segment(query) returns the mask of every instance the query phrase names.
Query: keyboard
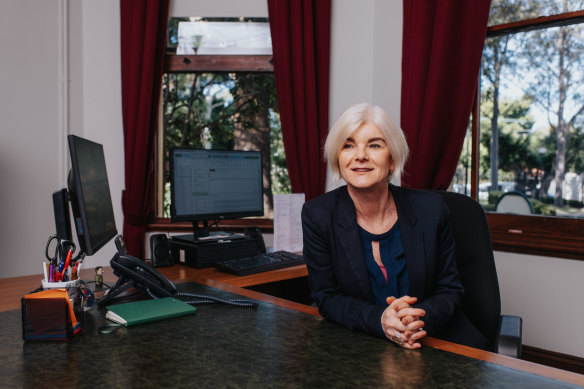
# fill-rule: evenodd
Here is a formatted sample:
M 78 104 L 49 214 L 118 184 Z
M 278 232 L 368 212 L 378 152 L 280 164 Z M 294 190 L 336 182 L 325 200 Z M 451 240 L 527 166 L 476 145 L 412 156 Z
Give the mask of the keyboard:
M 285 251 L 275 251 L 277 252 L 263 253 L 259 254 L 252 257 L 248 257 L 220 262 L 215 263 L 214 266 L 221 271 L 241 276 L 263 272 L 297 265 L 305 263 L 302 256 Z

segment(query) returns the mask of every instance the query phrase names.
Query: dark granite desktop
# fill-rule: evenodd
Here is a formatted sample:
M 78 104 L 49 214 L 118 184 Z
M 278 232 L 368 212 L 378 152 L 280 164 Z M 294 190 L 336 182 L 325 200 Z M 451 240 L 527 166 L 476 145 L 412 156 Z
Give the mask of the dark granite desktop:
M 20 311 L 0 312 L 0 361 L 0 387 L 58 388 L 165 388 L 266 388 L 347 388 L 351 387 L 376 388 L 573 388 L 578 386 L 428 347 L 417 350 L 404 350 L 390 342 L 346 329 L 318 317 L 263 302 L 255 309 L 218 305 L 199 306 L 195 315 L 123 328 L 112 334 L 100 334 L 97 329 L 104 324 L 104 310 L 93 309 L 86 313 L 84 330 L 68 342 L 23 342 Z M 198 284 L 190 283 L 178 285 L 184 291 L 234 297 L 230 293 Z

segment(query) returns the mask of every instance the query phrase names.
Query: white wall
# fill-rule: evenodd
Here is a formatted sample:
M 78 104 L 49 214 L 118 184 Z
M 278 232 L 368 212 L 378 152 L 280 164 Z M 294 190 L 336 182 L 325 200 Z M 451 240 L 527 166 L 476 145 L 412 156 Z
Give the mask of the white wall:
M 0 2 L 0 50 L 3 54 L 0 60 L 0 188 L 0 278 L 24 274 L 41 273 L 47 239 L 54 231 L 53 213 L 51 193 L 59 188 L 63 147 L 61 143 L 62 107 L 60 63 L 59 49 L 62 38 L 60 34 L 61 6 L 60 1 L 27 0 L 23 1 L 12 0 Z
M 357 103 L 366 102 L 383 107 L 396 124 L 400 124 L 402 14 L 402 3 L 398 1 L 371 0 L 367 1 L 351 0 L 333 0 L 332 9 L 331 44 L 330 95 L 329 120 L 330 126 L 349 107 Z M 326 191 L 331 190 L 345 183 L 337 176 L 333 176 L 329 169 L 327 173 Z
M 70 120 L 68 133 L 78 135 L 103 145 L 117 229 L 121 235 L 123 227 L 123 214 L 121 204 L 121 194 L 124 187 L 124 148 L 121 101 L 120 41 L 119 2 L 115 0 L 105 1 L 69 1 L 69 89 L 70 99 L 69 114 Z M 85 267 L 106 266 L 116 250 L 114 242 L 110 241 L 94 255 L 85 259 L 84 263 Z
M 7 54 L 0 59 L 0 206 L 1 234 L 0 278 L 40 273 L 47 237 L 54 233 L 51 193 L 64 185 L 68 162 L 64 136 L 71 132 L 104 144 L 117 226 L 122 229 L 121 191 L 124 186 L 120 81 L 119 0 L 87 0 L 82 2 L 67 0 L 3 0 L 0 4 L 0 51 Z M 345 108 L 358 102 L 367 101 L 384 107 L 398 124 L 401 81 L 401 2 L 378 0 L 333 0 L 330 119 L 332 123 Z M 584 357 L 584 339 L 579 330 L 584 319 L 580 298 L 584 295 L 583 284 L 579 279 L 584 272 L 584 262 L 496 252 L 504 313 L 523 315 L 525 344 L 568 354 Z M 173 0 L 170 13 L 176 16 L 267 16 L 266 0 Z M 95 256 L 86 258 L 86 266 L 107 265 L 114 248 L 111 242 Z M 22 28 L 24 20 L 30 27 Z
M 502 313 L 522 316 L 523 320 L 523 344 L 580 357 L 584 357 L 584 337 L 581 332 L 584 315 L 582 300 L 584 296 L 584 283 L 582 279 L 584 272 L 584 261 L 549 257 L 524 255 L 502 252 L 494 252 L 501 293 Z
M 170 16 L 183 17 L 195 16 L 208 17 L 268 17 L 267 0 L 215 0 L 211 1 L 207 0 L 170 0 Z

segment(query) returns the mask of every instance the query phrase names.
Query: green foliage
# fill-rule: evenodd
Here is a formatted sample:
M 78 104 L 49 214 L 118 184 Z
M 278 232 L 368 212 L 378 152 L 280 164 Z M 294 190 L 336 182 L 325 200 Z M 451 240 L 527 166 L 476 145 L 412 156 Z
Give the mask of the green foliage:
M 519 20 L 538 16 L 536 7 L 533 0 L 493 0 L 491 5 L 488 24 L 490 26 L 507 23 Z
M 543 202 L 536 199 L 530 199 L 530 201 L 534 210 L 534 213 L 537 214 L 544 216 L 555 216 L 556 214 L 556 207 L 552 205 L 543 203 Z
M 249 146 L 270 156 L 272 187 L 264 187 L 265 193 L 290 193 L 290 185 L 286 165 L 286 159 L 281 134 L 281 128 L 278 112 L 278 105 L 273 74 L 265 73 L 168 73 L 163 76 L 163 111 L 165 170 L 166 181 L 169 181 L 168 162 L 170 148 L 178 147 L 208 148 L 227 150 L 232 149 L 243 140 L 235 139 L 235 130 L 257 133 L 253 136 L 245 137 L 247 142 L 260 142 Z M 259 137 L 265 130 L 269 141 L 265 146 Z M 260 128 L 264 122 L 268 123 L 269 118 L 269 128 Z M 266 116 L 266 121 L 257 119 L 262 116 Z
M 534 154 L 533 149 L 530 145 L 531 138 L 529 134 L 534 122 L 533 118 L 529 113 L 531 102 L 530 97 L 525 96 L 520 99 L 504 99 L 499 102 L 498 134 L 499 138 L 499 169 L 506 171 L 519 171 L 531 166 L 537 166 L 538 156 Z M 480 156 L 480 166 L 482 172 L 487 172 L 490 168 L 490 157 L 488 152 L 491 141 L 491 119 L 493 112 L 493 101 L 488 97 L 492 90 L 488 89 L 483 95 L 481 107 L 481 117 L 486 119 L 481 121 L 480 141 L 484 151 Z
M 291 186 L 288 174 L 286 162 L 286 158 L 280 122 L 279 113 L 272 112 L 270 119 L 271 156 L 271 166 L 272 192 L 275 194 L 284 194 L 291 193 Z
M 495 207 L 498 201 L 503 194 L 503 192 L 501 191 L 489 191 L 488 196 L 488 204 L 494 207 Z

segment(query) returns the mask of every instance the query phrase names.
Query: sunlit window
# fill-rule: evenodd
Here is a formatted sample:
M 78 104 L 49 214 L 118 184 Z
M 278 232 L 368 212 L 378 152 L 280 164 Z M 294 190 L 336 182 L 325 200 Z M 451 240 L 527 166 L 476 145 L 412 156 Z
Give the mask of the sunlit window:
M 541 26 L 536 24 L 529 28 L 519 25 L 502 29 L 490 28 L 484 49 L 480 81 L 479 131 L 478 180 L 478 199 L 485 209 L 490 212 L 584 218 L 584 28 L 581 20 L 567 18 L 566 20 Z M 515 1 L 493 0 L 489 25 L 494 26 L 544 15 L 558 15 L 582 9 L 582 1 Z M 454 191 L 469 194 L 473 181 L 470 177 L 471 153 L 471 132 L 469 128 L 453 187 Z
M 167 54 L 163 78 L 160 122 L 162 129 L 159 134 L 157 157 L 160 178 L 158 182 L 158 213 L 160 217 L 169 217 L 169 150 L 174 147 L 187 147 L 226 150 L 262 150 L 264 177 L 264 205 L 266 217 L 273 217 L 273 193 L 290 193 L 290 187 L 282 138 L 278 105 L 271 61 L 271 41 L 267 19 L 251 18 L 223 19 L 211 18 L 170 18 Z M 263 61 L 260 70 L 256 65 L 259 61 Z

